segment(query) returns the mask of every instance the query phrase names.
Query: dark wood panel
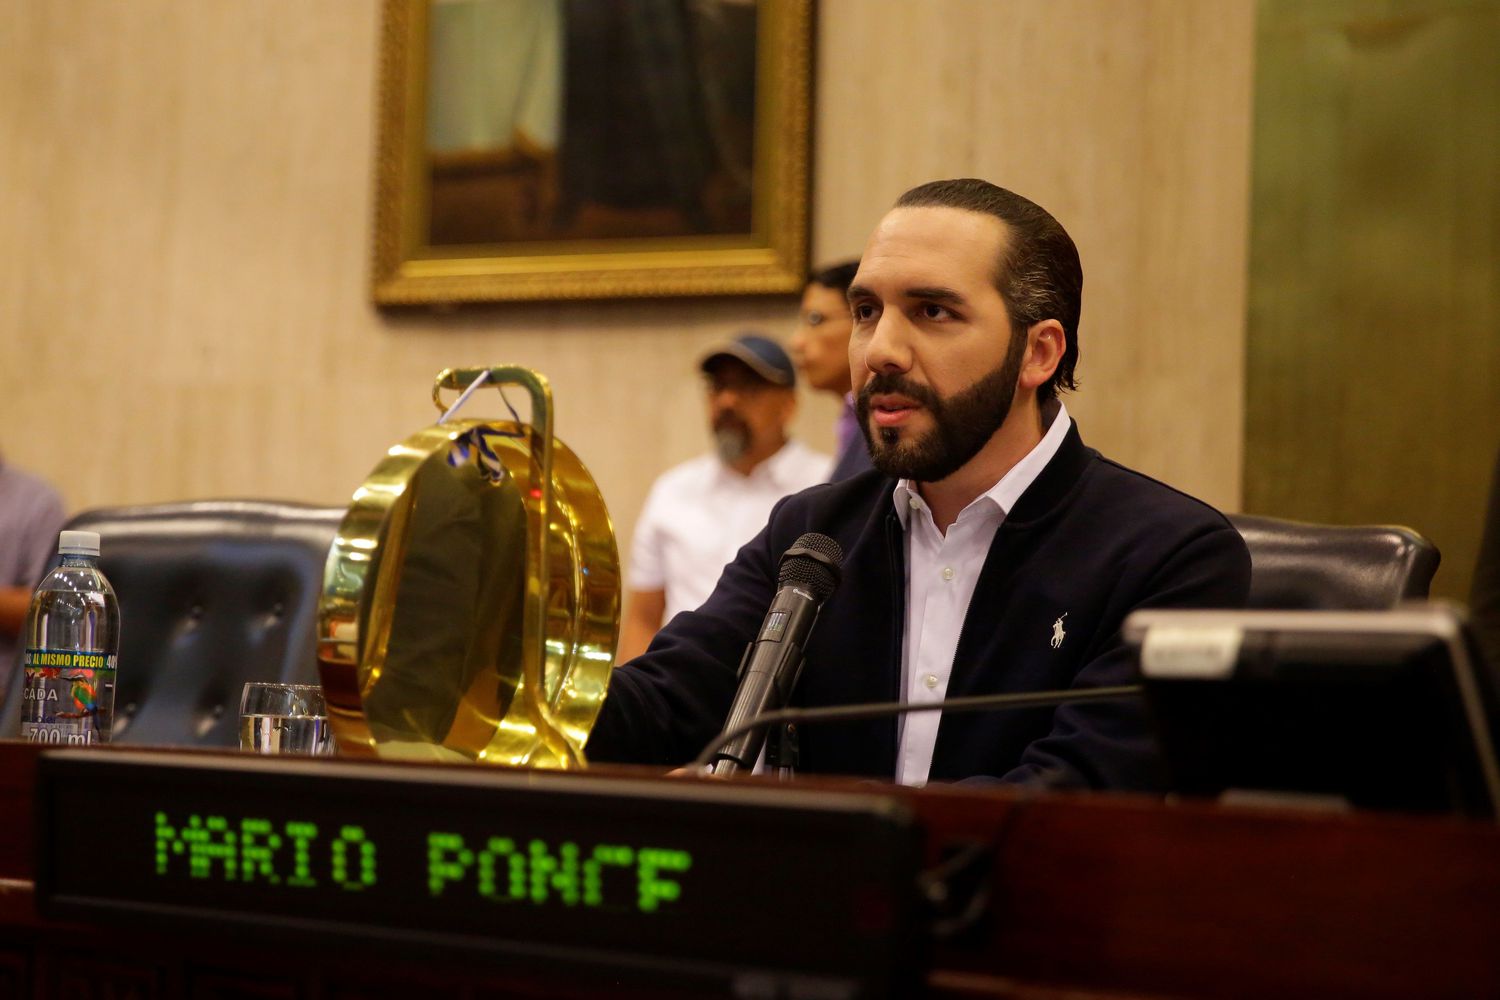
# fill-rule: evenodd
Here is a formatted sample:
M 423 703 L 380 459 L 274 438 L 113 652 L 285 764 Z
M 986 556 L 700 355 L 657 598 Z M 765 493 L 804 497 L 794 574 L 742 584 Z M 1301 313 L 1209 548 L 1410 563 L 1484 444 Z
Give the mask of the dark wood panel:
M 0 952 L 0 1000 L 20 1000 L 27 995 L 30 980 L 29 961 L 26 953 L 7 949 Z
M 976 927 L 932 950 L 929 995 L 953 997 L 1380 997 L 1500 996 L 1500 826 L 1452 819 L 1240 809 L 1127 796 L 1027 795 L 1017 791 L 937 788 L 884 790 L 912 805 L 926 833 L 929 863 L 951 848 L 974 844 L 990 906 Z M 135 920 L 100 929 L 44 921 L 32 909 L 29 859 L 0 853 L 0 868 L 14 879 L 0 886 L 0 982 L 23 996 L 287 998 L 369 1000 L 418 995 L 462 998 L 632 996 L 673 996 L 650 984 L 520 972 L 493 959 L 442 962 L 415 947 L 370 944 L 325 951 L 291 931 L 254 939 L 220 932 L 156 930 Z M 30 792 L 12 776 L 33 772 L 33 748 L 0 742 L 0 804 L 11 808 L 6 826 L 30 825 Z M 881 786 L 811 779 L 792 786 L 811 795 L 868 794 Z
M 110 932 L 105 927 L 59 932 L 59 946 L 41 949 L 37 954 L 36 996 L 63 1000 L 164 1000 L 167 996 L 164 968 L 148 958 L 128 955 L 109 955 L 107 942 L 101 950 L 99 938 L 108 938 Z M 104 956 L 95 954 L 96 950 L 107 952 Z

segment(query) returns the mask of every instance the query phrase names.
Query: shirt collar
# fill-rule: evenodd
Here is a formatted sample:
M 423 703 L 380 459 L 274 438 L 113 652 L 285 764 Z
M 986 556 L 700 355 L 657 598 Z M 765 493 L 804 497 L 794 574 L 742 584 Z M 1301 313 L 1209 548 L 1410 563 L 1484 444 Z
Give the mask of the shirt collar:
M 1037 478 L 1056 454 L 1066 438 L 1071 421 L 1064 405 L 1057 399 L 1043 404 L 1043 417 L 1048 423 L 1042 439 L 996 483 L 967 506 L 959 517 L 977 505 L 992 505 L 1002 516 L 1007 515 L 1021 496 Z M 907 529 L 911 510 L 926 508 L 914 481 L 902 478 L 893 489 L 892 499 L 903 529 Z

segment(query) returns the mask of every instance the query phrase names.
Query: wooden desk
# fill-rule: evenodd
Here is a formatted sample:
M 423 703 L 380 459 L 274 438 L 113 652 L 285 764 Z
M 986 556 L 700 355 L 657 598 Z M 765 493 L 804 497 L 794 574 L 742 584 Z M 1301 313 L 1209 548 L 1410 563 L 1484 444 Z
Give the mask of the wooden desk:
M 1456 820 L 1260 811 L 1117 796 L 1024 795 L 1017 792 L 890 788 L 887 793 L 908 799 L 922 824 L 933 860 L 944 844 L 980 838 L 990 856 L 990 915 L 970 938 L 937 947 L 928 979 L 930 995 L 949 997 L 1457 997 L 1500 996 L 1500 827 Z M 545 981 L 490 967 L 442 968 L 386 949 L 333 955 L 308 951 L 292 939 L 273 947 L 206 934 L 172 935 L 131 927 L 89 928 L 42 921 L 33 909 L 31 799 L 37 751 L 24 744 L 0 743 L 0 997 L 144 998 L 167 997 L 348 998 L 661 996 L 660 990 Z M 812 780 L 798 784 L 810 794 L 870 793 L 871 786 Z

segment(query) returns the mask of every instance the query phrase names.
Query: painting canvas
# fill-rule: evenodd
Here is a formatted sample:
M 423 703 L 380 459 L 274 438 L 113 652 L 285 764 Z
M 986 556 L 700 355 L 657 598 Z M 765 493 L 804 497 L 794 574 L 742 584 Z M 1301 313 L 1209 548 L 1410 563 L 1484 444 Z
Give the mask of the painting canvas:
M 380 304 L 626 296 L 782 293 L 798 289 L 805 269 L 811 11 L 802 0 L 390 0 L 386 5 L 374 290 Z

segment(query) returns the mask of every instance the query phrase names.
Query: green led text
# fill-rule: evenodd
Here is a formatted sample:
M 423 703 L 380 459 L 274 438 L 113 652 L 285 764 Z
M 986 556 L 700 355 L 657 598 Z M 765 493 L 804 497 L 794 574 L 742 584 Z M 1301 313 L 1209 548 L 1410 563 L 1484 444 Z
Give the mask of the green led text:
M 430 898 L 476 897 L 499 904 L 620 909 L 656 914 L 683 897 L 682 875 L 692 868 L 692 854 L 683 850 L 610 844 L 582 846 L 576 842 L 494 836 L 474 841 L 457 832 L 429 832 L 425 837 L 426 858 L 412 857 L 402 872 L 423 873 Z M 231 817 L 191 813 L 176 819 L 162 810 L 154 813 L 154 873 L 160 877 L 254 886 L 358 893 L 380 885 L 379 865 L 387 860 L 366 827 L 350 824 L 320 828 L 317 823 L 294 820 L 276 823 L 266 817 Z
M 320 866 L 325 859 L 333 882 L 344 889 L 356 891 L 376 884 L 376 849 L 359 826 L 343 826 L 329 844 L 320 844 L 320 830 L 314 823 L 291 821 L 279 827 L 263 817 L 246 817 L 233 824 L 224 816 L 190 814 L 176 826 L 165 812 L 154 813 L 154 850 L 155 872 L 159 877 L 184 874 L 193 879 L 313 888 L 320 884 L 313 874 L 315 855 Z
M 624 904 L 628 892 L 630 905 L 642 912 L 656 912 L 663 905 L 680 899 L 681 884 L 666 876 L 689 871 L 693 859 L 687 851 L 654 848 L 635 849 L 620 845 L 596 845 L 585 854 L 573 841 L 553 845 L 536 838 L 522 844 L 508 838 L 491 837 L 480 847 L 471 847 L 459 833 L 433 831 L 427 838 L 427 882 L 429 894 L 436 898 L 454 892 L 471 891 L 491 901 L 594 907 Z

